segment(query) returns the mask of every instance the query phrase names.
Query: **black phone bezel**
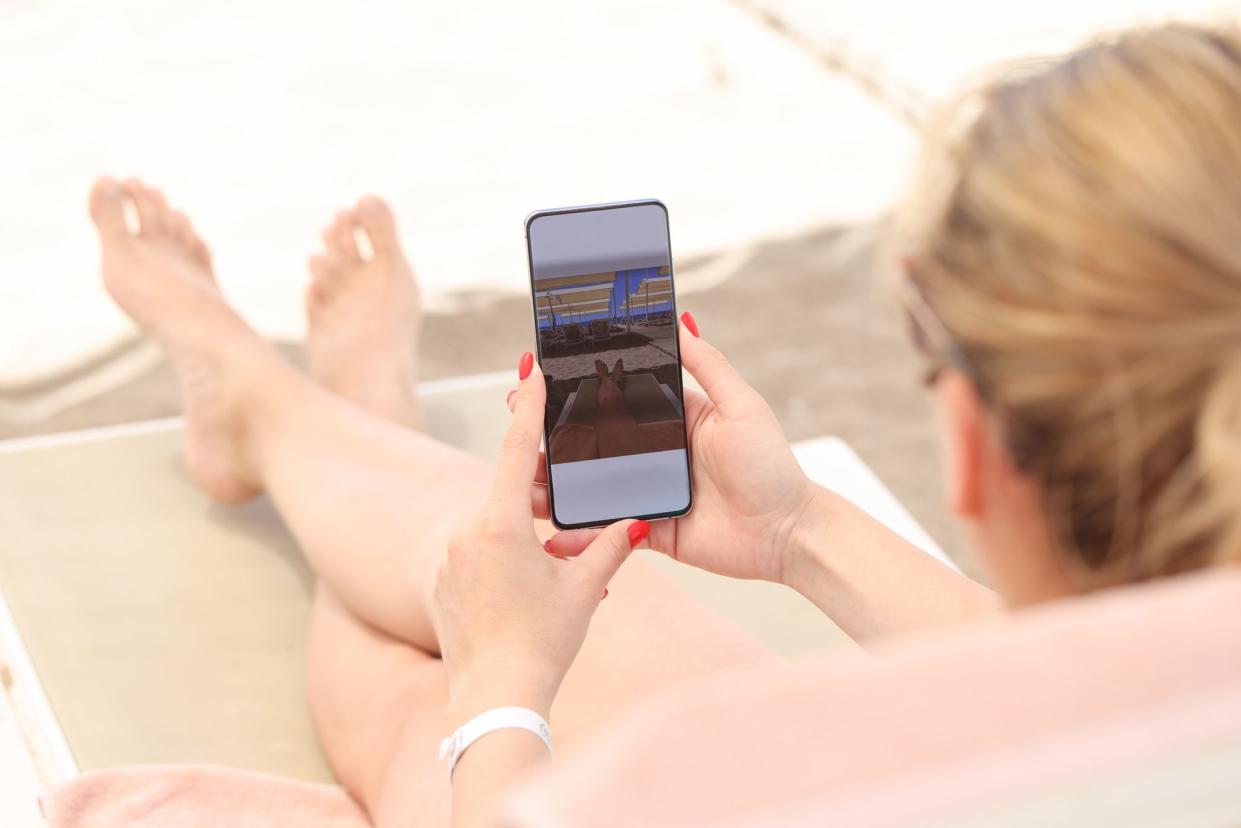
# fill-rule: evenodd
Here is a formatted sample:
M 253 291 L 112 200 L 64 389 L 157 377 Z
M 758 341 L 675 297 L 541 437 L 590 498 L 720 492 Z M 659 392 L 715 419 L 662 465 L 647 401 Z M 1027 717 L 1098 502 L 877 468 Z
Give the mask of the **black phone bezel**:
M 524 221 L 532 316 L 535 335 L 535 353 L 542 369 L 543 357 L 538 329 L 538 316 L 530 228 L 534 221 L 542 217 L 652 205 L 660 208 L 664 212 L 669 255 L 668 268 L 672 298 L 674 324 L 679 326 L 676 287 L 670 232 L 670 216 L 666 205 L 658 199 L 639 199 L 636 200 L 538 210 L 529 214 Z M 619 517 L 575 524 L 563 524 L 556 518 L 554 486 L 552 482 L 550 450 L 546 452 L 545 460 L 551 521 L 560 530 L 606 526 L 625 519 L 658 520 L 682 517 L 690 513 L 694 500 L 691 452 L 689 446 L 688 424 L 685 417 L 684 380 L 678 331 L 675 342 L 678 383 L 677 393 L 682 412 L 682 426 L 685 433 L 686 457 L 686 473 L 688 484 L 688 502 L 684 508 L 667 512 Z M 545 446 L 549 447 L 551 426 L 545 405 L 543 434 Z

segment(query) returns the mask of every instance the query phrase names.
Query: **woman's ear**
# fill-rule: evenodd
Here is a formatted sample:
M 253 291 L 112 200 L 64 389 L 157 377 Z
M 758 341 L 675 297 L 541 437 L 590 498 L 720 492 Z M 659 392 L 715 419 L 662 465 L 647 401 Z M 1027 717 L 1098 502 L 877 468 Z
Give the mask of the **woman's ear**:
M 988 450 L 986 412 L 972 383 L 958 371 L 946 370 L 935 385 L 942 442 L 945 455 L 945 490 L 949 509 L 961 520 L 977 520 L 982 514 L 985 503 L 983 478 L 985 463 L 984 453 Z

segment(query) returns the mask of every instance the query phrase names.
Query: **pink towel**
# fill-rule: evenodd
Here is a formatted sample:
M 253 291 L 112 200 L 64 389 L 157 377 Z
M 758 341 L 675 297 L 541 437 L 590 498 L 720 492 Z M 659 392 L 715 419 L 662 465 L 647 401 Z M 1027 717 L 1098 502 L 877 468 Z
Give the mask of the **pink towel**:
M 150 765 L 92 771 L 72 780 L 45 797 L 42 806 L 51 828 L 219 828 L 369 828 L 370 823 L 363 809 L 340 787 L 306 782 L 233 769 L 200 766 Z

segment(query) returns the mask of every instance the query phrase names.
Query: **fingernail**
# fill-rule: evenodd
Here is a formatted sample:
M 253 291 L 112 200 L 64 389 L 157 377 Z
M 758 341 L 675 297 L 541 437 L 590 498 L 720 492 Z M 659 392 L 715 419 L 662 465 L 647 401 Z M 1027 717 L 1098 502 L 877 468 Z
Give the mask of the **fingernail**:
M 511 407 L 512 403 L 512 399 L 516 392 L 516 389 L 511 389 L 508 393 L 506 397 L 506 405 Z
M 693 334 L 696 338 L 700 336 L 699 328 L 693 316 L 689 311 L 685 311 L 681 316 L 681 320 L 691 334 Z
M 530 375 L 533 365 L 533 356 L 532 352 L 524 352 L 519 361 L 519 380 L 524 380 Z
M 605 599 L 608 597 L 609 591 L 607 588 L 605 588 L 602 595 L 601 600 Z
M 544 543 L 543 547 L 546 552 L 551 555 L 555 554 L 552 548 L 551 541 L 549 540 Z
M 650 527 L 648 522 L 644 520 L 638 520 L 628 528 L 628 535 L 631 547 L 635 547 L 639 543 L 648 536 Z

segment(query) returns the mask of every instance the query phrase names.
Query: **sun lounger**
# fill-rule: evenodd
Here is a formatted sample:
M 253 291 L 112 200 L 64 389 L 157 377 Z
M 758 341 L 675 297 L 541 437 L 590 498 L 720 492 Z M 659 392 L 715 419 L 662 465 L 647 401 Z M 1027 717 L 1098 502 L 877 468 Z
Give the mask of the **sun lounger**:
M 671 450 L 685 447 L 685 436 L 682 418 L 675 393 L 649 373 L 639 372 L 626 377 L 624 392 L 627 407 L 634 417 L 651 451 Z M 598 446 L 592 437 L 597 409 L 598 379 L 588 378 L 581 381 L 577 389 L 569 395 L 552 434 L 552 442 L 558 462 L 570 462 L 599 458 Z
M 670 399 L 657 379 L 650 372 L 638 372 L 626 376 L 623 391 L 627 407 L 639 424 L 681 420 L 681 414 L 675 404 L 675 395 Z M 580 382 L 571 407 L 566 402 L 566 412 L 562 417 L 562 422 L 589 425 L 595 422 L 599 380 L 591 376 Z
M 583 346 L 585 342 L 584 336 L 581 325 L 576 323 L 566 323 L 561 328 L 564 346 L 568 350 Z
M 8 699 L 22 708 L 21 721 L 42 782 L 55 783 L 82 769 L 146 762 L 214 763 L 320 781 L 331 779 L 305 710 L 302 661 L 311 579 L 291 539 L 265 499 L 238 509 L 213 506 L 192 487 L 180 470 L 180 423 L 171 420 L 0 444 L 0 520 L 6 539 L 0 546 L 0 589 L 12 616 L 0 612 L 0 660 L 11 677 Z M 723 580 L 650 555 L 701 600 L 728 615 L 781 652 L 790 654 L 851 645 L 846 638 L 801 597 L 772 584 Z M 512 384 L 505 373 L 423 385 L 428 425 L 432 432 L 481 456 L 494 457 L 509 417 L 498 401 Z M 811 475 L 821 475 L 932 552 L 942 554 L 856 457 L 840 441 L 828 440 L 800 448 Z
M 561 341 L 555 332 L 549 329 L 539 329 L 540 351 L 543 354 L 551 354 L 561 345 Z
M 0 805 L 6 820 L 34 817 L 30 801 L 4 797 L 21 786 L 55 783 L 83 769 L 142 762 L 211 762 L 317 780 L 330 779 L 304 711 L 301 663 L 310 577 L 270 506 L 262 501 L 239 510 L 215 508 L 194 491 L 179 472 L 179 422 L 171 420 L 0 444 L 0 521 L 7 534 L 0 548 L 0 601 L 0 751 L 19 733 L 31 755 L 24 766 L 0 752 Z M 1041 688 L 1063 686 L 1062 702 L 1100 697 L 1079 692 L 1120 657 L 1142 666 L 1128 687 L 1184 688 L 1187 692 L 1164 708 L 1169 717 L 1119 718 L 1075 731 L 1063 728 L 1065 708 L 1019 707 L 1038 714 L 1042 754 L 1023 742 L 986 746 L 977 763 L 926 763 L 854 801 L 806 799 L 805 776 L 790 776 L 791 789 L 778 797 L 790 809 L 754 821 L 810 826 L 832 806 L 843 824 L 874 824 L 845 807 L 932 806 L 924 797 L 938 790 L 972 795 L 968 818 L 941 820 L 937 825 L 1168 825 L 1189 814 L 1206 815 L 1196 825 L 1241 823 L 1235 785 L 1241 762 L 1235 686 L 1220 696 L 1196 693 L 1190 667 L 1151 672 L 1148 660 L 1204 646 L 1220 648 L 1213 680 L 1225 681 L 1241 659 L 1241 643 L 1216 622 L 1235 623 L 1235 585 L 1182 593 L 1157 609 L 1130 600 L 1098 631 L 1124 629 L 1132 648 L 1068 654 L 1078 644 L 1108 640 L 1076 632 L 1057 643 L 1040 621 L 1010 647 L 992 627 L 965 647 L 951 643 L 937 652 L 961 655 L 989 640 L 999 642 L 976 658 L 999 665 L 1005 654 L 1032 660 Z M 654 557 L 700 600 L 719 610 L 784 654 L 852 646 L 815 609 L 788 590 L 769 584 L 721 579 Z M 509 372 L 425 386 L 431 431 L 486 457 L 493 454 L 508 419 L 494 403 L 512 383 Z M 943 554 L 849 448 L 833 437 L 796 445 L 795 452 L 812 477 L 847 496 L 941 560 Z M 959 735 L 999 698 L 973 683 L 951 678 L 931 686 L 919 670 L 894 710 L 910 732 L 968 747 Z M 605 770 L 591 786 L 556 783 L 541 816 L 579 813 L 620 814 L 651 801 L 616 800 Z M 809 675 L 796 688 L 829 727 L 833 709 L 846 718 L 822 740 L 849 739 L 848 704 L 823 704 L 832 692 L 872 692 L 845 675 Z M 1085 756 L 1100 757 L 1093 771 L 1058 780 L 1046 776 L 1048 757 Z M 713 714 L 709 705 L 699 718 L 654 719 L 664 744 L 682 752 L 695 746 L 663 726 L 691 727 Z M 625 760 L 606 744 L 573 766 L 588 775 Z M 728 790 L 762 796 L 767 782 L 752 778 L 734 786 L 721 777 Z M 821 721 L 810 714 L 798 718 L 798 743 L 805 745 Z M 1167 736 L 1164 743 L 1146 742 L 1136 765 L 1133 736 L 1154 734 Z M 746 750 L 771 744 L 772 731 L 762 730 Z M 716 733 L 736 733 L 746 721 L 735 717 Z M 546 824 L 524 812 L 522 826 Z M 1025 788 L 996 789 L 1005 778 Z M 753 814 L 738 808 L 736 825 Z
M 611 325 L 609 320 L 603 319 L 591 320 L 590 327 L 590 331 L 592 342 L 596 344 L 608 341 L 611 337 Z

